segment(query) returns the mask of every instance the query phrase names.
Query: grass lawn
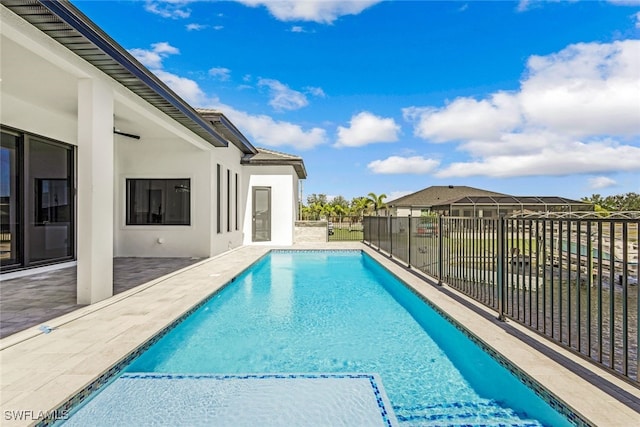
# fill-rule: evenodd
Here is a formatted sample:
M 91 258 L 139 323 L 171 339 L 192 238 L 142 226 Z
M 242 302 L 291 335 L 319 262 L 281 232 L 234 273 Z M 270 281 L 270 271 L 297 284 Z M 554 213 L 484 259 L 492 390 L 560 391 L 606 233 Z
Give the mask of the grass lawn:
M 329 236 L 329 241 L 363 241 L 363 231 L 358 229 L 350 230 L 347 228 L 342 228 L 334 227 L 334 234 Z

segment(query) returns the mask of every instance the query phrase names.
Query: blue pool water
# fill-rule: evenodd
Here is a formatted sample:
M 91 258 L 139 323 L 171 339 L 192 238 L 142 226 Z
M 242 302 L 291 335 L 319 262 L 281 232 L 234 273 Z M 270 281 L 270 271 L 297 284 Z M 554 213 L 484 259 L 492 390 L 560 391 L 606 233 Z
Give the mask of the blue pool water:
M 227 374 L 256 373 L 376 373 L 380 377 L 399 423 L 408 426 L 438 425 L 461 426 L 559 426 L 571 424 L 463 334 L 418 298 L 391 274 L 366 254 L 358 251 L 275 251 L 263 258 L 151 347 L 126 368 L 127 372 L 179 373 L 188 374 L 208 373 Z

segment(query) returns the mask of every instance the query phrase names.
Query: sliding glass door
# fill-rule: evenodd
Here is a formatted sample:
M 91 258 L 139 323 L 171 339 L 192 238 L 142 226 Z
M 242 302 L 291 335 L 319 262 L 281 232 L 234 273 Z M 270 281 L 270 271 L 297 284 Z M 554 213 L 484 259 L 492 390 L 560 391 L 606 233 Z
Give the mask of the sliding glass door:
M 34 266 L 73 258 L 74 253 L 75 215 L 73 184 L 73 150 L 71 146 L 2 128 L 2 148 L 0 154 L 2 165 L 0 188 L 1 212 L 1 265 L 3 270 Z
M 1 267 L 18 265 L 22 264 L 21 251 L 20 230 L 21 224 L 19 174 L 19 166 L 21 161 L 18 149 L 19 145 L 19 135 L 2 132 L 1 136 L 0 157 L 0 263 Z
M 64 146 L 31 138 L 29 144 L 28 156 L 29 160 L 28 171 L 28 191 L 32 204 L 29 210 L 29 219 L 28 228 L 30 261 L 34 262 L 71 257 L 73 253 L 73 205 L 71 173 L 72 150 Z

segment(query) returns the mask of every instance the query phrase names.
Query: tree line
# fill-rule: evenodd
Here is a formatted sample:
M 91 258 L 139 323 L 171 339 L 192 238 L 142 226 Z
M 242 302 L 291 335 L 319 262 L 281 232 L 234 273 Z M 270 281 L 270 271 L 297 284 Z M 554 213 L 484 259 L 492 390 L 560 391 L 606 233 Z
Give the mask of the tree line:
M 301 215 L 303 220 L 318 220 L 322 218 L 329 218 L 333 217 L 344 218 L 349 218 L 353 221 L 356 221 L 363 216 L 368 215 L 377 215 L 380 210 L 388 207 L 384 201 L 387 196 L 383 194 L 378 195 L 370 192 L 367 196 L 355 197 L 350 201 L 346 200 L 343 196 L 336 196 L 330 202 L 326 194 L 314 194 L 307 196 L 307 205 L 303 204 L 301 208 Z
M 599 194 L 594 194 L 589 197 L 583 197 L 581 201 L 593 204 L 595 207 L 596 211 L 605 213 L 609 212 L 630 211 L 640 211 L 640 194 L 631 192 L 625 194 L 621 194 L 603 197 Z
M 387 205 L 384 200 L 387 196 L 383 194 L 378 195 L 372 192 L 366 196 L 354 197 L 350 202 L 340 195 L 329 201 L 327 194 L 312 194 L 307 197 L 307 204 L 302 203 L 301 214 L 303 220 L 316 220 L 334 217 L 349 218 L 355 221 L 366 215 L 377 215 L 381 209 L 385 209 Z M 580 199 L 581 201 L 595 205 L 595 210 L 602 213 L 622 211 L 640 211 L 640 194 L 629 191 L 629 193 L 603 197 L 599 194 L 594 194 Z

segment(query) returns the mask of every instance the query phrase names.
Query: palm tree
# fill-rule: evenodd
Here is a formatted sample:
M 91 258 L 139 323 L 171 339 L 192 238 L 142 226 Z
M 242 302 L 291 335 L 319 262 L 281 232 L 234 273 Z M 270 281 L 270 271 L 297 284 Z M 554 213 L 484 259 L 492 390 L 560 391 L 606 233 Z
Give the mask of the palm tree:
M 387 204 L 382 200 L 387 197 L 386 194 L 380 194 L 379 196 L 372 192 L 368 194 L 369 199 L 372 204 L 377 216 L 378 216 L 378 213 L 379 209 L 387 208 Z
M 324 205 L 320 202 L 314 202 L 309 205 L 309 206 L 312 216 L 314 220 L 319 220 L 322 214 L 323 209 Z
M 364 214 L 370 202 L 366 197 L 356 197 L 358 198 L 353 198 L 351 204 L 350 209 L 350 213 L 353 217 L 352 221 L 359 221 Z
M 327 221 L 331 221 L 331 217 L 334 216 L 335 211 L 335 207 L 333 205 L 327 204 L 323 206 L 322 205 L 321 214 L 321 215 L 325 216 L 327 220 Z
M 334 214 L 338 216 L 339 218 L 339 222 L 342 223 L 342 218 L 347 214 L 347 210 L 344 206 L 340 204 L 336 204 L 335 206 L 334 204 Z

